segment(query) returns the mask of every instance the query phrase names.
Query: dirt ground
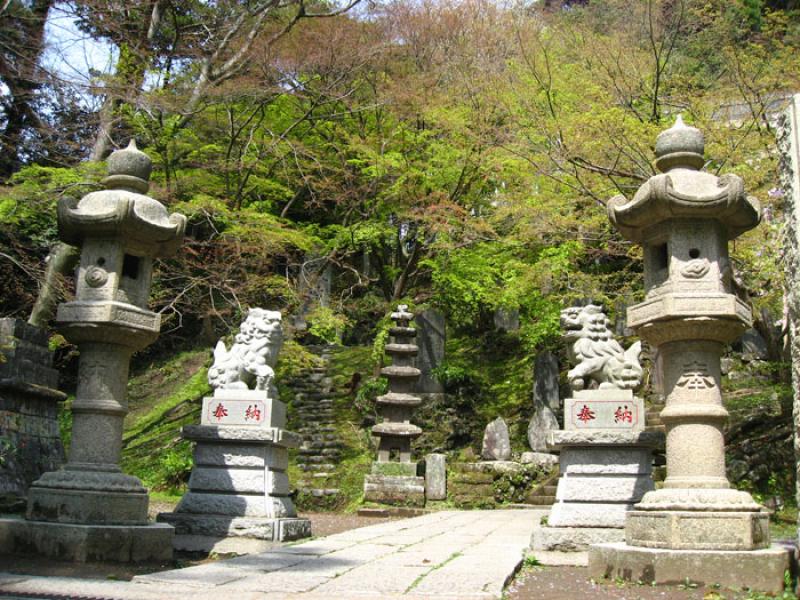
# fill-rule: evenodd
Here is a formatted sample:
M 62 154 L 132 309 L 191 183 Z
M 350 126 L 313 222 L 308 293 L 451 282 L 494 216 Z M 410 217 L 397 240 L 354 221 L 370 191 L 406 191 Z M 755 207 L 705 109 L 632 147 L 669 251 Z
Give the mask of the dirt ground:
M 53 560 L 49 558 L 0 554 L 0 571 L 5 572 L 46 576 L 61 576 L 66 577 L 129 580 L 134 576 L 163 570 L 186 567 L 207 562 L 221 557 L 210 557 L 197 553 L 176 553 L 176 557 L 171 561 L 158 563 L 124 564 L 100 563 L 77 563 Z M 322 513 L 305 513 L 299 515 L 311 519 L 313 536 L 320 537 L 396 519 L 397 518 L 366 517 L 350 514 Z M 174 504 L 151 502 L 151 513 L 173 510 Z

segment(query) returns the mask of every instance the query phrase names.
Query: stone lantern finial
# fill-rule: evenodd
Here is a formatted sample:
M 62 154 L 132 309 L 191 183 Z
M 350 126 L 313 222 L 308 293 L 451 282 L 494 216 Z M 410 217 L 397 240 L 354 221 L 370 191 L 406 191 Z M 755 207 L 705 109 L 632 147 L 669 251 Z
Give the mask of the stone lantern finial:
M 704 151 L 705 141 L 702 132 L 696 128 L 685 124 L 680 113 L 673 126 L 658 135 L 655 148 L 656 158 L 656 165 L 660 172 L 665 172 L 674 168 L 685 168 L 693 170 L 700 170 L 704 164 Z
M 108 175 L 102 182 L 107 189 L 127 189 L 144 194 L 149 190 L 149 180 L 152 169 L 152 161 L 146 154 L 137 149 L 135 140 L 131 139 L 128 146 L 121 150 L 117 150 L 110 155 L 107 161 Z

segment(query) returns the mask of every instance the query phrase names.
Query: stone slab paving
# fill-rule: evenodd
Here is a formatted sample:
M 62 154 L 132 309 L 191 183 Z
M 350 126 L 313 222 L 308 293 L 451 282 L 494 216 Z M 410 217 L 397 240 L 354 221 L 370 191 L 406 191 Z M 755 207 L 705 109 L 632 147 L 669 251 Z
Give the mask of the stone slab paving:
M 456 600 L 500 599 L 504 587 L 522 563 L 534 529 L 547 510 L 493 510 L 489 511 L 444 511 L 404 520 L 389 522 L 352 530 L 315 540 L 223 561 L 135 577 L 131 583 L 12 575 L 0 573 L 0 591 L 6 592 L 75 595 L 117 600 L 163 600 L 167 599 L 216 600 L 227 597 L 237 600 L 288 599 L 294 600 L 349 599 Z

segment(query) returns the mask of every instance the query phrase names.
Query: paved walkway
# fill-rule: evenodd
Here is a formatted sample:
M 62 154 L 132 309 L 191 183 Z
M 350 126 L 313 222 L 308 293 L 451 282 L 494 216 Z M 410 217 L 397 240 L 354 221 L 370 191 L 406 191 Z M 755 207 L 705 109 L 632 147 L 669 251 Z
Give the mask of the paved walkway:
M 127 600 L 152 600 L 189 598 L 193 600 L 322 599 L 418 599 L 429 598 L 463 600 L 500 598 L 505 585 L 521 564 L 533 530 L 547 510 L 496 510 L 492 511 L 442 511 L 415 518 L 384 523 L 255 554 L 198 566 L 136 577 L 131 583 L 5 575 L 0 574 L 0 590 L 7 592 L 63 594 Z

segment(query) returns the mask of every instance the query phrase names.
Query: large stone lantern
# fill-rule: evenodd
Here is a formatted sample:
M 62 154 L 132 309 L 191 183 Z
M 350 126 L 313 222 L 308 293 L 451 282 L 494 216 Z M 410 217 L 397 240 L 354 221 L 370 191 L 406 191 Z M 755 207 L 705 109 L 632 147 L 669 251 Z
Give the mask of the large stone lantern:
M 674 126 L 660 134 L 656 142 L 656 167 L 663 172 L 647 181 L 630 201 L 618 196 L 608 203 L 609 218 L 626 237 L 643 245 L 646 299 L 628 310 L 628 324 L 662 355 L 665 374 L 666 406 L 660 416 L 666 427 L 667 476 L 662 489 L 648 492 L 626 517 L 626 544 L 597 545 L 590 552 L 590 568 L 596 575 L 618 574 L 633 579 L 669 581 L 671 577 L 773 590 L 782 586 L 786 554 L 769 548 L 768 515 L 749 493 L 732 489 L 726 476 L 723 429 L 728 413 L 722 403 L 720 387 L 720 357 L 726 344 L 735 340 L 751 323 L 750 308 L 734 292 L 727 242 L 759 224 L 759 205 L 745 194 L 743 180 L 735 175 L 718 176 L 703 172 L 704 137 L 698 129 L 686 126 L 679 117 Z
M 88 194 L 79 201 L 64 198 L 57 207 L 60 240 L 81 248 L 80 262 L 76 275 L 76 300 L 59 305 L 56 320 L 59 331 L 80 349 L 78 384 L 72 408 L 73 422 L 69 460 L 62 470 L 45 473 L 29 489 L 27 515 L 28 547 L 66 558 L 89 559 L 137 560 L 171 557 L 172 528 L 167 525 L 148 525 L 148 493 L 138 478 L 123 473 L 119 467 L 124 419 L 128 411 L 126 395 L 130 355 L 156 340 L 160 327 L 160 316 L 146 308 L 151 286 L 153 259 L 173 254 L 182 243 L 186 219 L 180 214 L 169 214 L 162 204 L 147 195 L 151 160 L 132 143 L 126 149 L 113 153 L 108 160 L 108 176 L 102 181 L 106 189 Z M 73 544 L 56 544 L 65 535 Z M 115 542 L 100 543 L 104 537 Z M 69 546 L 69 552 L 57 550 Z

